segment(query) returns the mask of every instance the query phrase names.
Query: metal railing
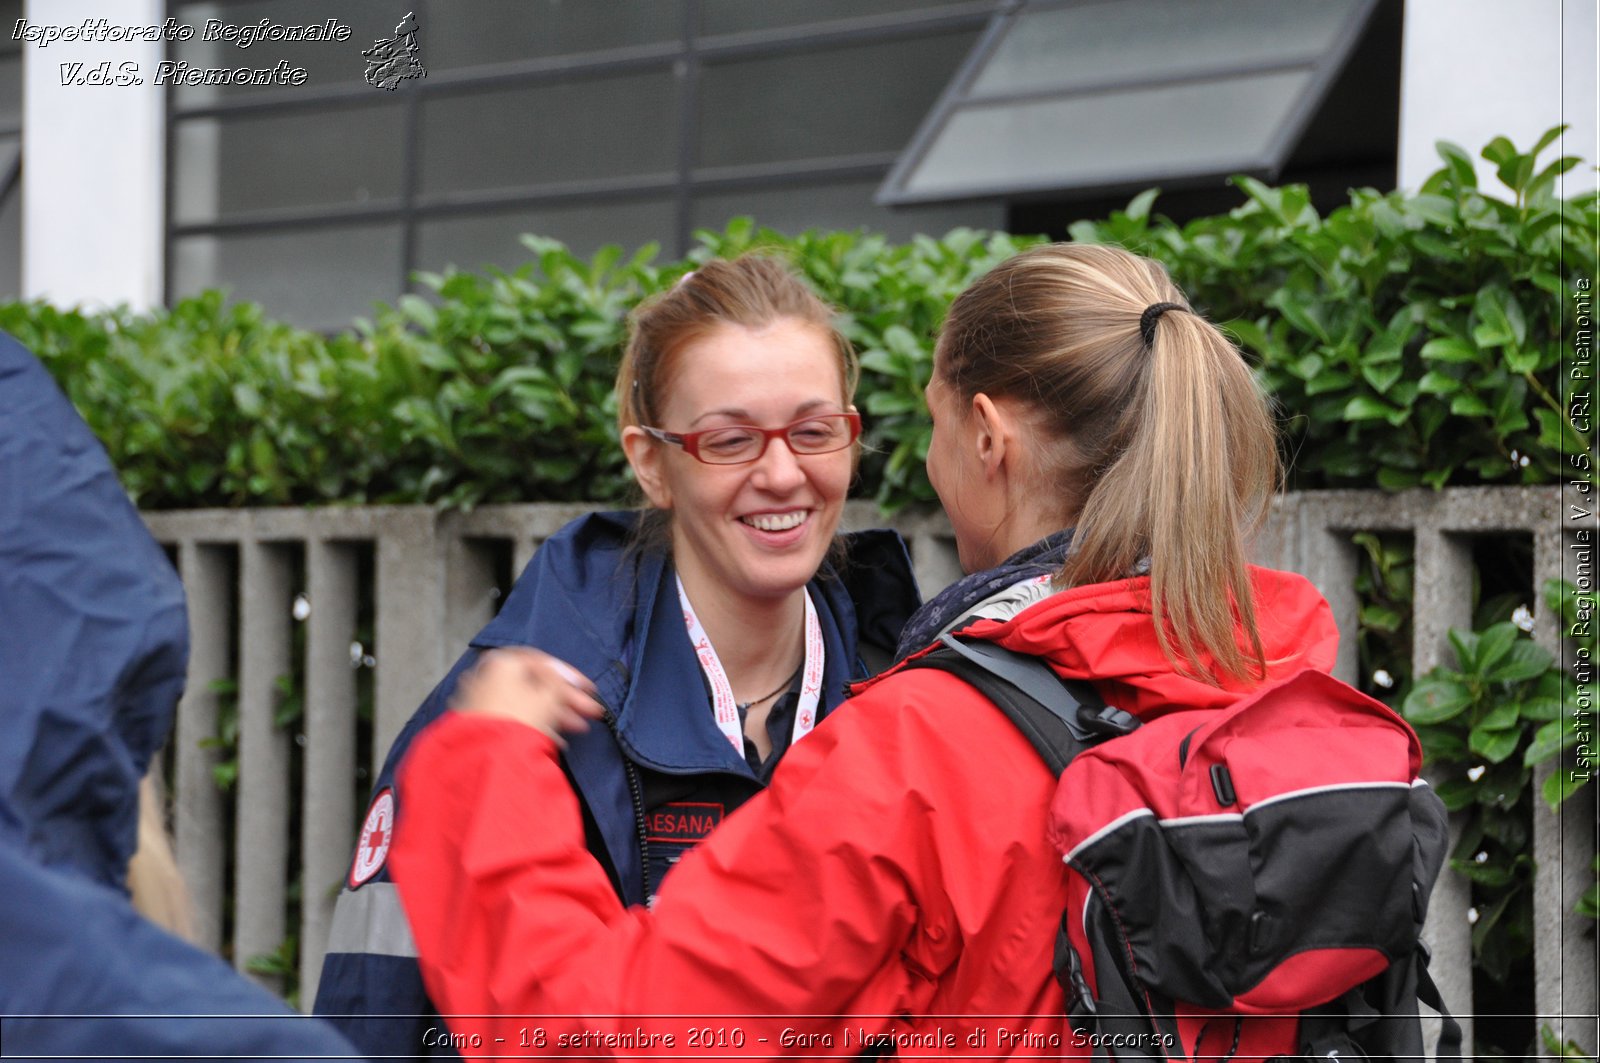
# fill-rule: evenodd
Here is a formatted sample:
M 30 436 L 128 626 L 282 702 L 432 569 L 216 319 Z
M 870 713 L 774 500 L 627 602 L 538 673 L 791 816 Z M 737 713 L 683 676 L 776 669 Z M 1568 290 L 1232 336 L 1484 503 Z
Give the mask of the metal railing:
M 201 944 L 230 951 L 239 968 L 252 956 L 275 952 L 290 931 L 299 935 L 302 1006 L 313 1000 L 335 897 L 349 864 L 364 772 L 372 772 L 407 718 L 494 610 L 497 600 L 544 539 L 590 507 L 537 503 L 450 513 L 426 507 L 208 510 L 148 514 L 151 531 L 173 551 L 187 589 L 193 642 L 188 688 L 179 710 L 175 741 L 175 828 L 179 863 L 193 891 Z M 1255 551 L 1258 562 L 1303 573 L 1328 597 L 1343 634 L 1336 675 L 1355 681 L 1358 549 L 1350 537 L 1361 530 L 1409 534 L 1415 538 L 1414 667 L 1418 675 L 1449 659 L 1446 631 L 1471 625 L 1473 536 L 1526 535 L 1533 541 L 1535 639 L 1553 651 L 1560 647 L 1559 623 L 1536 594 L 1545 581 L 1561 577 L 1572 530 L 1563 527 L 1558 488 L 1464 488 L 1393 495 L 1357 491 L 1305 493 L 1281 497 Z M 1597 984 L 1592 926 L 1571 911 L 1587 883 L 1596 845 L 1593 803 L 1573 801 L 1558 816 L 1537 801 L 1534 815 L 1536 1008 L 1540 1017 L 1593 1051 L 1593 1027 L 1560 1020 L 1593 1011 Z M 1453 1010 L 1472 1014 L 1469 881 L 1446 870 L 1433 897 L 1427 933 L 1437 981 Z M 887 523 L 906 535 L 923 592 L 930 595 L 959 575 L 953 538 L 943 515 L 904 515 L 882 522 L 868 503 L 851 503 L 844 523 L 855 528 Z M 238 701 L 238 773 L 231 800 L 213 781 L 218 719 L 230 690 Z M 357 748 L 360 666 L 370 663 L 371 745 Z M 273 723 L 285 696 L 301 700 L 299 735 Z M 287 926 L 292 868 L 300 880 L 299 927 Z M 299 786 L 299 834 L 291 837 L 291 794 Z M 285 691 L 282 677 L 303 674 L 302 689 Z M 224 935 L 231 884 L 231 933 Z

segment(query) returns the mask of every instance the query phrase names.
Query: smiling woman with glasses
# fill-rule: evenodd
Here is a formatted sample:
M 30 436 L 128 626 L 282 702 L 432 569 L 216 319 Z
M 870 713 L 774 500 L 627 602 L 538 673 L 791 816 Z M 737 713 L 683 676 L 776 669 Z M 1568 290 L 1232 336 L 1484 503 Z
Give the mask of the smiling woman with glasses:
M 384 836 L 406 817 L 405 795 L 394 775 L 414 735 L 451 702 L 459 680 L 490 647 L 536 647 L 521 657 L 532 675 L 575 697 L 592 690 L 606 707 L 603 724 L 570 738 L 563 760 L 588 826 L 587 845 L 619 901 L 647 902 L 679 859 L 766 783 L 778 761 L 840 703 L 849 683 L 886 664 L 918 596 L 904 545 L 892 531 L 837 534 L 862 425 L 851 404 L 858 371 L 853 350 L 834 326 L 834 314 L 789 269 L 772 259 L 709 261 L 634 312 L 618 378 L 620 440 L 648 504 L 638 512 L 596 514 L 573 523 L 544 543 L 499 612 L 413 718 L 388 756 L 336 917 L 315 1009 L 336 1021 L 368 1056 L 414 1055 L 431 1020 L 407 926 L 388 876 Z M 542 809 L 508 810 L 535 832 Z

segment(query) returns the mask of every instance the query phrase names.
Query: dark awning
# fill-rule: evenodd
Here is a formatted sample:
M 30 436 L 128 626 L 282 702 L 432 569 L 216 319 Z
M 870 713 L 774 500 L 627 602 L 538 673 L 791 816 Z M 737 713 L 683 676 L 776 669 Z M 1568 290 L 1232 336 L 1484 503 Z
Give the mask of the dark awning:
M 1107 190 L 1245 172 L 1275 179 L 1357 43 L 1378 0 L 1009 0 L 1000 9 L 879 190 L 877 202 L 892 205 L 1076 191 Z

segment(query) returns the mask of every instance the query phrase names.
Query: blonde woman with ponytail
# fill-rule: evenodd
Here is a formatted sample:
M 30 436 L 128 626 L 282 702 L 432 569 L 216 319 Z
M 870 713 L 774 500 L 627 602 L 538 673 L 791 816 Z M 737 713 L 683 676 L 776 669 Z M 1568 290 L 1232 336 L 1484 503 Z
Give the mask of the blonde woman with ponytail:
M 515 657 L 489 657 L 464 686 L 461 708 L 420 739 L 408 768 L 429 790 L 397 838 L 393 861 L 430 989 L 450 1014 L 591 1015 L 543 1023 L 553 1049 L 612 1037 L 685 1036 L 685 1016 L 715 1017 L 714 1030 L 739 1030 L 744 1054 L 857 1054 L 874 1036 L 889 1035 L 902 1052 L 1091 1055 L 1067 1024 L 1051 958 L 1069 875 L 1046 832 L 1056 780 L 1025 737 L 972 687 L 939 669 L 898 667 L 858 687 L 852 702 L 783 763 L 769 788 L 681 865 L 651 910 L 622 908 L 584 857 L 582 823 L 557 767 L 557 723 L 573 711 L 572 693 L 533 683 Z M 942 332 L 927 396 L 934 426 L 927 471 L 950 517 L 966 576 L 925 606 L 906 628 L 899 655 L 913 657 L 949 629 L 1044 659 L 1060 676 L 1089 681 L 1109 704 L 1146 720 L 1176 709 L 1224 708 L 1273 678 L 1332 665 L 1337 634 L 1327 605 L 1301 577 L 1247 566 L 1247 540 L 1279 482 L 1269 406 L 1237 350 L 1185 300 L 1159 265 L 1115 248 L 1053 244 L 1007 260 L 956 298 Z M 534 837 L 500 825 L 506 808 L 544 808 L 546 828 Z M 525 1020 L 462 1019 L 460 1033 L 512 1037 Z

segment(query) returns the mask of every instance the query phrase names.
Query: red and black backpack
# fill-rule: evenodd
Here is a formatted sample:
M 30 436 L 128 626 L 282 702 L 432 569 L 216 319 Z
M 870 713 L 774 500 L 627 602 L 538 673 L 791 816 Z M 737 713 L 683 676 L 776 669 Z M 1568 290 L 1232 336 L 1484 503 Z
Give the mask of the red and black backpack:
M 1424 1058 L 1419 999 L 1443 1017 L 1437 1059 L 1460 1058 L 1460 1035 L 1427 971 L 1427 954 L 1420 937 L 1429 897 L 1448 848 L 1445 808 L 1418 773 L 1422 754 L 1414 731 L 1387 706 L 1320 672 L 1308 670 L 1269 684 L 1225 710 L 1174 711 L 1144 723 L 1104 702 L 1088 682 L 1063 680 L 1041 660 L 991 643 L 946 635 L 942 646 L 906 663 L 949 671 L 978 689 L 1023 731 L 1060 780 L 1052 803 L 1051 838 L 1074 873 L 1055 951 L 1055 972 L 1066 993 L 1069 1020 L 1097 1059 Z

